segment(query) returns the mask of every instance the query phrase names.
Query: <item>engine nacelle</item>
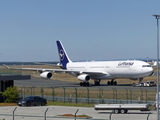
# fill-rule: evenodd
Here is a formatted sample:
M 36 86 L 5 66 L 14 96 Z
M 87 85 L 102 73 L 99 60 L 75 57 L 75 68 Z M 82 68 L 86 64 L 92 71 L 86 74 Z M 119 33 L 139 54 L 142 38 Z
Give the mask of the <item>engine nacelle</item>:
M 45 71 L 47 72 L 43 72 L 39 75 L 43 78 L 51 79 L 50 78 L 52 77 L 52 73 Z
M 91 77 L 87 74 L 82 74 L 77 77 L 80 81 L 86 82 L 90 81 Z

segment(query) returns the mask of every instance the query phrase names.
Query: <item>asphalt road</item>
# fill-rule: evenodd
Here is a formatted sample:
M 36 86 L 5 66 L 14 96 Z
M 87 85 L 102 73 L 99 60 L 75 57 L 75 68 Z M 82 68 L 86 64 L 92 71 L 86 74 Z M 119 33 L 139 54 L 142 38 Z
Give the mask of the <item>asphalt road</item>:
M 138 110 L 129 110 L 127 114 L 111 114 L 112 111 L 111 110 L 105 111 L 107 110 L 101 111 L 103 110 L 99 111 L 94 110 L 94 108 L 79 107 L 75 107 L 57 106 L 41 106 L 23 107 L 13 106 L 10 106 L 6 107 L 1 107 L 0 112 L 0 119 L 11 120 L 46 120 L 75 120 L 75 119 L 74 117 L 70 118 L 64 117 L 60 117 L 59 115 L 67 114 L 71 114 L 75 115 L 75 113 L 78 115 L 86 115 L 92 117 L 90 120 L 109 120 L 111 117 L 111 120 L 147 120 L 148 117 L 148 120 L 156 120 L 157 116 L 156 111 L 144 111 L 142 112 Z M 83 120 L 87 120 L 86 119 L 80 118 L 75 118 L 78 119 Z M 14 112 L 14 119 L 13 116 L 13 110 Z M 46 119 L 45 118 L 45 112 L 46 114 Z
M 14 82 L 15 86 L 29 86 L 44 87 L 54 87 L 52 86 L 57 87 L 82 87 L 79 84 L 79 83 L 61 81 L 57 80 L 53 80 L 40 78 L 36 77 L 31 77 L 31 80 L 15 80 Z M 109 86 L 105 83 L 107 82 L 103 83 L 102 82 L 100 86 L 95 86 L 94 84 L 90 84 L 89 88 L 90 87 L 95 88 L 99 87 L 97 88 L 103 88 L 114 89 L 112 88 L 119 89 L 143 89 L 156 90 L 156 86 L 152 87 L 133 87 L 132 84 L 118 84 L 115 86 Z

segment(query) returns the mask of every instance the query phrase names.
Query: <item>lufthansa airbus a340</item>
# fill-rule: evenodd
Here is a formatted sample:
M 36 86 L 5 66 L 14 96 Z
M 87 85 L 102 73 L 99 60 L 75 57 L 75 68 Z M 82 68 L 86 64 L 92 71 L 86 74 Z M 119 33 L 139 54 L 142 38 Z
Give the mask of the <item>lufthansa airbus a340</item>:
M 119 61 L 104 61 L 78 62 L 72 62 L 68 56 L 61 42 L 62 41 L 56 41 L 57 43 L 58 50 L 60 61 L 59 66 L 63 69 L 52 69 L 32 68 L 21 68 L 19 69 L 26 70 L 31 70 L 38 71 L 40 72 L 40 76 L 44 78 L 51 78 L 54 72 L 55 73 L 68 73 L 72 75 L 77 77 L 81 82 L 80 81 L 80 86 L 89 86 L 89 82 L 92 78 L 94 81 L 95 85 L 100 85 L 101 80 L 106 80 L 110 79 L 112 81 L 108 81 L 107 84 L 110 85 L 117 85 L 117 83 L 115 80 L 115 79 L 124 78 L 128 78 L 132 80 L 137 80 L 142 81 L 144 77 L 151 76 L 153 73 L 153 69 L 150 64 L 147 63 L 147 62 L 135 60 Z

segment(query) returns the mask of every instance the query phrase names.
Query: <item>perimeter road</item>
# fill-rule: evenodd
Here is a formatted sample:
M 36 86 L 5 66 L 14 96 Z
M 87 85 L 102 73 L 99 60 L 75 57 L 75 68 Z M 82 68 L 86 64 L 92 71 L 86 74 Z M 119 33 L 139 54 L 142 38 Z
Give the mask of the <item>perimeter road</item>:
M 151 111 L 151 114 L 149 115 L 150 111 L 148 111 L 142 112 L 137 110 L 133 111 L 131 110 L 126 114 L 114 114 L 110 115 L 112 111 L 98 111 L 94 110 L 94 108 L 79 107 L 75 107 L 57 106 L 40 106 L 26 107 L 22 107 L 12 106 L 10 107 L 1 107 L 0 112 L 0 119 L 12 120 L 13 118 L 13 110 L 17 107 L 17 108 L 14 112 L 14 118 L 17 120 L 44 120 L 44 113 L 46 112 L 46 115 L 47 120 L 74 120 L 74 117 L 72 118 L 61 117 L 57 115 L 69 114 L 73 114 L 74 115 L 78 108 L 79 109 L 76 115 L 85 115 L 93 117 L 89 120 L 109 120 L 110 116 L 111 115 L 111 118 L 114 120 L 147 120 L 148 114 L 149 116 L 149 120 L 155 120 L 157 116 L 156 111 Z M 81 117 L 81 120 L 85 120 L 87 119 L 82 119 Z M 46 111 L 47 109 L 48 109 L 47 113 Z M 75 119 L 80 119 L 78 118 L 77 118 Z

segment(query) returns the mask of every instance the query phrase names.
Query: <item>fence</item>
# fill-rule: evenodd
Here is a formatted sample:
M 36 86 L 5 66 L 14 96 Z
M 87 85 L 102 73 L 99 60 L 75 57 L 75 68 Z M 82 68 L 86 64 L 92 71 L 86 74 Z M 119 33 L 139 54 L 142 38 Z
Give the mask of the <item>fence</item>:
M 113 89 L 103 88 L 95 88 L 83 87 L 85 88 L 79 87 L 70 88 L 68 87 L 31 87 L 21 86 L 23 87 L 19 87 L 19 96 L 22 98 L 24 98 L 31 95 L 36 95 L 41 96 L 45 98 L 50 101 L 58 101 L 66 103 L 66 102 L 83 103 L 89 103 L 87 104 L 94 103 L 136 103 L 151 103 L 151 104 L 155 101 L 156 93 L 156 89 L 154 90 L 142 88 L 134 89 L 130 89 L 126 88 L 122 89 L 111 88 Z

